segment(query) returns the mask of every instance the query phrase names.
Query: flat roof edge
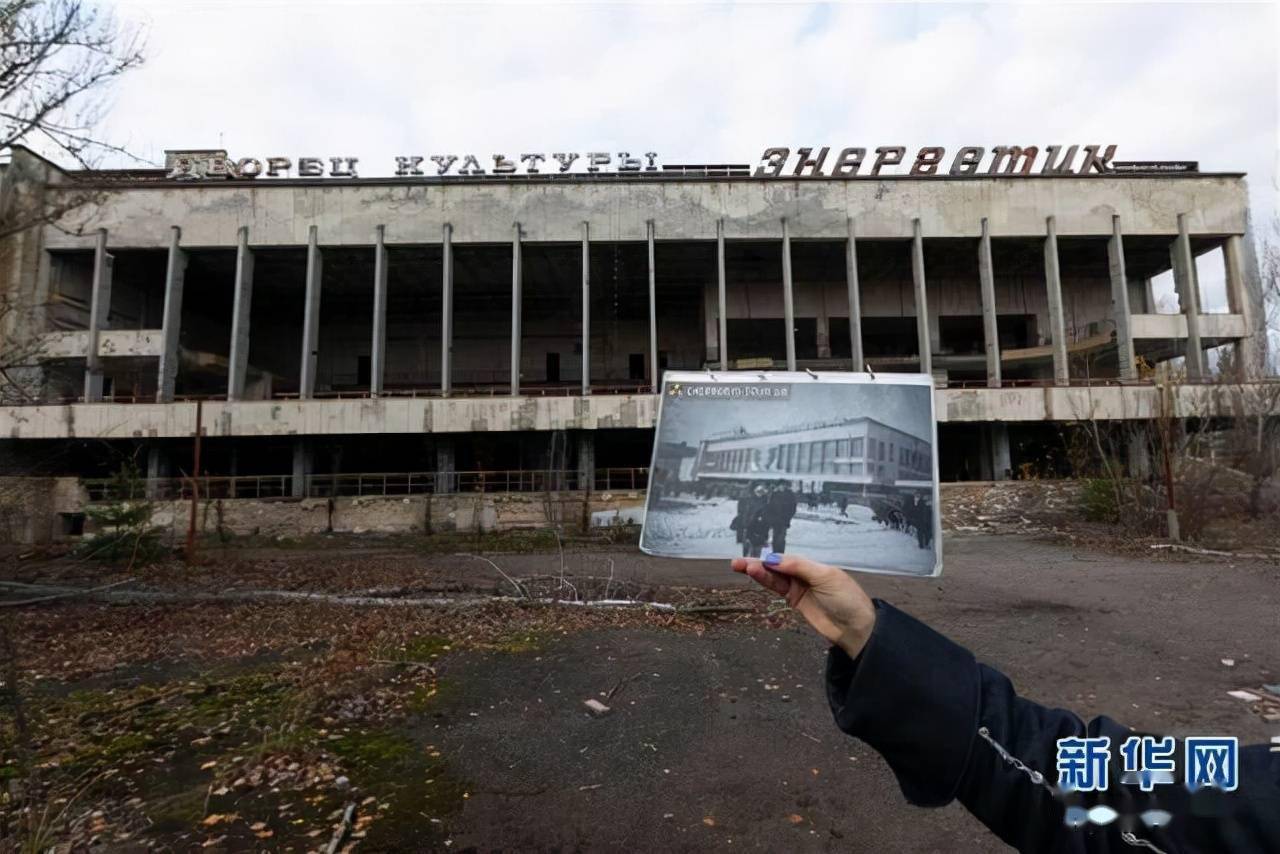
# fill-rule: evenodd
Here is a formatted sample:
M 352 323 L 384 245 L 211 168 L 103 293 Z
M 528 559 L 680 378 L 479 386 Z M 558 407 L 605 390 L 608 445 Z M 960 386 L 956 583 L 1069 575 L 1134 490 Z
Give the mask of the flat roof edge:
M 1210 178 L 1245 179 L 1247 172 L 1142 173 L 995 175 L 788 176 L 784 177 L 664 175 L 645 174 L 624 178 L 614 173 L 597 177 L 584 175 L 478 176 L 397 176 L 358 178 L 298 178 L 183 180 L 156 178 L 131 179 L 122 175 L 122 179 L 92 180 L 85 172 L 69 173 L 77 187 L 129 189 L 161 189 L 225 187 L 238 188 L 259 187 L 424 186 L 514 186 L 543 184 L 620 185 L 660 183 L 739 183 L 746 182 L 771 184 L 829 182 L 956 182 L 1066 180 L 1099 181 L 1140 179 L 1170 181 Z M 128 170 L 128 174 L 138 175 L 138 170 Z

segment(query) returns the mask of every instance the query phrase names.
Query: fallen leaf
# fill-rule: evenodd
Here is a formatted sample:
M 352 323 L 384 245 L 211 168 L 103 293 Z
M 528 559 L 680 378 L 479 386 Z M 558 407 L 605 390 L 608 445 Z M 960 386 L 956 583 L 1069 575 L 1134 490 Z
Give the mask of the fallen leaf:
M 207 770 L 216 767 L 217 763 L 216 760 L 211 760 L 202 764 L 200 770 Z
M 205 826 L 212 826 L 219 823 L 233 821 L 239 818 L 237 813 L 220 814 L 214 813 L 206 817 L 201 823 Z
M 716 823 L 713 817 L 707 816 L 702 819 L 703 824 L 707 826 L 712 827 L 716 826 Z
M 792 813 L 788 817 L 789 822 L 796 825 L 803 823 L 805 820 L 801 815 Z

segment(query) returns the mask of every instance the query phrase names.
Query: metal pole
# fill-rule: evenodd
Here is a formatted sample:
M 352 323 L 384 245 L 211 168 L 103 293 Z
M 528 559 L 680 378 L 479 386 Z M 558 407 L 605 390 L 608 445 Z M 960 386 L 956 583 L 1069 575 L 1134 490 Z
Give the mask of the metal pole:
M 201 466 L 202 410 L 202 400 L 196 399 L 196 418 L 193 453 L 193 468 L 190 512 L 186 546 L 186 562 L 190 565 L 195 563 L 196 553 L 196 523 L 198 510 L 199 492 L 199 478 Z

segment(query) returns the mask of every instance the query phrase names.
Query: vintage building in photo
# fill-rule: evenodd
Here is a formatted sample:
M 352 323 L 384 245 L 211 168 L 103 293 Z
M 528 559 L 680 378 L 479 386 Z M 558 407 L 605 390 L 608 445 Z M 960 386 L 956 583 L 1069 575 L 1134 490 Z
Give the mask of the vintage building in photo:
M 1229 344 L 1248 366 L 1261 366 L 1265 342 L 1244 175 L 1149 169 L 1045 172 L 965 169 L 959 174 L 853 174 L 740 166 L 659 166 L 650 155 L 611 172 L 509 171 L 440 174 L 402 157 L 398 177 L 358 178 L 354 162 L 335 158 L 332 173 L 270 177 L 262 167 L 227 168 L 226 152 L 174 152 L 166 169 L 68 173 L 20 148 L 5 168 L 0 203 L 9 217 L 50 210 L 52 220 L 3 240 L 5 392 L 0 414 L 0 475 L 81 477 L 89 487 L 134 459 L 155 495 L 176 494 L 193 468 L 193 440 L 199 420 L 204 496 L 243 498 L 643 489 L 652 450 L 656 380 L 664 369 L 925 371 L 935 376 L 942 479 L 1003 479 L 1038 455 L 1057 426 L 1082 419 L 1128 420 L 1153 418 L 1162 400 L 1151 370 L 1174 358 L 1185 359 L 1185 397 L 1211 369 L 1210 351 Z M 1205 296 L 1201 270 L 1221 270 L 1221 291 Z M 1176 298 L 1156 299 L 1171 271 Z

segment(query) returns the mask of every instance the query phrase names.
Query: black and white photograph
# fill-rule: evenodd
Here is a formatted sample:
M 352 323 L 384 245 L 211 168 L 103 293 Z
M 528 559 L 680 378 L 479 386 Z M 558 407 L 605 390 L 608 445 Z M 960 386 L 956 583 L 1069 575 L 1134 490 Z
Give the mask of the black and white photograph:
M 647 553 L 665 557 L 722 558 L 792 552 L 851 570 L 923 576 L 937 575 L 941 570 L 932 378 L 917 374 L 689 372 L 668 372 L 664 379 L 641 547 Z

